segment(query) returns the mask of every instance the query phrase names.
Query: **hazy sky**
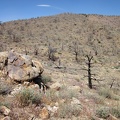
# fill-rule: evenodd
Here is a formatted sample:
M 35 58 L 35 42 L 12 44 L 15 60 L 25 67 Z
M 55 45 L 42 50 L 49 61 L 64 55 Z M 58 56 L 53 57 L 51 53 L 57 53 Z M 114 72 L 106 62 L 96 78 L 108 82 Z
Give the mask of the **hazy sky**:
M 0 21 L 4 21 L 2 22 L 8 21 L 20 19 L 26 19 L 36 17 L 53 15 L 67 12 L 74 13 L 94 14 L 109 15 L 120 15 L 120 0 L 0 0 Z

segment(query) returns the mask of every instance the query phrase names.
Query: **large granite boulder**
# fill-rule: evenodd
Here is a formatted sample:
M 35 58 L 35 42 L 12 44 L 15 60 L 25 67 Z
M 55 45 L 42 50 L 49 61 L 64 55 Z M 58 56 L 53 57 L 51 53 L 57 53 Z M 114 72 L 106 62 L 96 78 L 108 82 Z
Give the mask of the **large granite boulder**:
M 0 55 L 0 70 L 4 70 L 7 75 L 13 80 L 20 81 L 20 82 L 27 81 L 28 81 L 39 76 L 41 73 L 42 75 L 43 69 L 43 68 L 40 62 L 34 59 L 31 58 L 33 57 L 26 55 L 20 54 L 16 52 L 14 52 L 13 50 L 9 52 L 1 52 Z

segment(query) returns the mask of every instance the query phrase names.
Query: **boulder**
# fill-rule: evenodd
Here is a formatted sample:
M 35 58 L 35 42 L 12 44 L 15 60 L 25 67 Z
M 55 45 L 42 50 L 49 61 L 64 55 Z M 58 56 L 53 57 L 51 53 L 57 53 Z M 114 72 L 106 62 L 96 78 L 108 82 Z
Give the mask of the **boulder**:
M 5 106 L 0 106 L 0 113 L 1 113 L 6 116 L 8 116 L 11 111 L 10 109 L 9 109 Z
M 5 73 L 13 80 L 19 81 L 21 82 L 28 81 L 37 77 L 41 74 L 42 74 L 43 70 L 42 64 L 37 60 L 32 59 L 32 57 L 27 55 L 20 54 L 12 50 L 13 51 L 7 52 L 1 52 L 0 55 L 0 70 L 3 70 L 4 68 Z

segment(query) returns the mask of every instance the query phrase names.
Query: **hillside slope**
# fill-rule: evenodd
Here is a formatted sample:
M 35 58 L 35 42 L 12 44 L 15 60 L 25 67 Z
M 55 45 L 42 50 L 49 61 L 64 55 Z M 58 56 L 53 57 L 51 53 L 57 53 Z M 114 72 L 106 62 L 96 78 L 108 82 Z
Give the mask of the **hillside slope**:
M 96 115 L 97 109 L 101 115 L 96 117 L 103 117 L 102 110 L 106 110 L 103 108 L 115 108 L 119 111 L 120 105 L 120 70 L 120 16 L 107 16 L 97 15 L 75 14 L 66 13 L 53 16 L 33 18 L 26 20 L 20 20 L 7 22 L 0 25 L 0 51 L 4 51 L 13 49 L 18 52 L 30 55 L 36 58 L 41 61 L 44 67 L 44 74 L 50 76 L 52 79 L 52 84 L 57 83 L 57 85 L 61 84 L 60 88 L 57 92 L 63 95 L 59 100 L 53 95 L 52 101 L 55 105 L 55 101 L 62 103 L 65 103 L 62 101 L 68 100 L 67 103 L 75 99 L 71 97 L 69 101 L 66 91 L 70 93 L 70 88 L 75 88 L 75 89 L 79 86 L 80 90 L 78 94 L 77 98 L 81 103 L 83 107 L 81 116 L 82 116 L 81 120 L 88 119 L 88 120 L 97 118 L 90 118 Z M 93 76 L 96 81 L 92 81 L 93 85 L 93 89 L 89 89 L 88 84 L 88 72 L 85 70 L 88 69 L 88 64 L 85 64 L 89 61 L 86 56 L 93 57 L 91 65 L 91 71 Z M 116 117 L 120 118 L 120 113 L 118 112 L 116 113 Z M 76 50 L 78 55 L 76 61 Z M 53 101 L 54 97 L 58 100 Z M 48 58 L 52 56 L 52 59 Z M 102 109 L 100 112 L 100 107 Z

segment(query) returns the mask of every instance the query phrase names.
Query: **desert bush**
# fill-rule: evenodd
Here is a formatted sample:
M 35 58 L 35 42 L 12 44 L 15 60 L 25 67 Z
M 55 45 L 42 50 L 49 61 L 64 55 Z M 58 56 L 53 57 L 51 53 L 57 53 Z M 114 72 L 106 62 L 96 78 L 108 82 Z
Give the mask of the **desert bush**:
M 42 74 L 41 76 L 41 80 L 44 84 L 48 84 L 47 83 L 52 81 L 51 77 L 50 76 L 46 74 Z
M 120 106 L 116 106 L 118 107 L 109 107 L 111 108 L 107 107 L 102 107 L 96 110 L 96 114 L 98 117 L 106 119 L 109 115 L 110 114 L 118 118 L 120 118 Z
M 120 118 L 120 106 L 116 106 L 118 107 L 114 107 L 110 109 L 110 113 L 114 116 L 118 118 Z
M 59 98 L 68 100 L 73 98 L 73 97 L 77 98 L 78 96 L 78 92 L 74 91 L 76 90 L 70 89 L 69 89 L 65 86 L 63 86 L 59 92 Z
M 91 95 L 90 99 L 91 97 L 95 102 L 97 104 L 104 104 L 104 99 L 106 99 L 100 96 L 95 96 L 97 95 L 93 96 Z
M 30 104 L 37 104 L 37 105 L 41 103 L 41 95 L 39 93 L 35 93 L 35 91 L 29 88 L 24 88 L 24 89 L 20 91 L 20 92 L 15 95 L 16 100 L 20 103 L 20 105 L 24 106 L 28 106 Z
M 64 99 L 66 101 L 68 101 L 74 97 L 77 98 L 78 97 L 78 93 L 74 90 L 69 90 L 67 87 L 63 86 L 59 91 L 53 90 L 55 89 L 50 89 L 46 91 L 46 97 L 51 101 L 55 101 L 53 102 L 58 101 Z
M 55 54 L 57 51 L 57 49 L 52 47 L 50 43 L 49 42 L 48 51 L 48 59 L 52 61 L 56 61 L 57 60 L 57 56 L 56 58 Z
M 50 89 L 46 91 L 46 96 L 48 100 L 49 98 L 49 100 L 54 102 L 58 101 L 59 98 L 58 93 L 59 92 L 54 91 L 56 90 Z
M 58 117 L 63 118 L 70 118 L 74 115 L 76 117 L 80 115 L 81 111 L 81 110 L 80 106 L 76 105 L 72 105 L 67 103 L 64 103 L 60 105 L 58 112 Z
M 9 94 L 12 90 L 12 86 L 4 83 L 0 82 L 0 95 L 5 95 Z
M 109 113 L 109 108 L 105 107 L 102 107 L 96 110 L 96 114 L 98 117 L 106 119 L 108 117 Z
M 108 89 L 102 88 L 98 91 L 99 95 L 100 95 L 106 98 L 117 100 L 119 100 L 119 97 L 115 95 L 111 89 Z

